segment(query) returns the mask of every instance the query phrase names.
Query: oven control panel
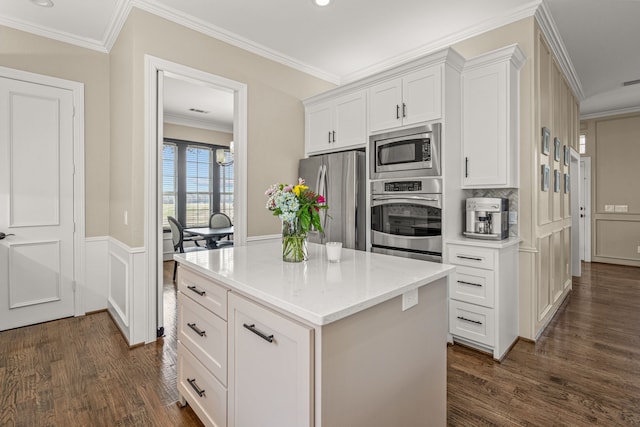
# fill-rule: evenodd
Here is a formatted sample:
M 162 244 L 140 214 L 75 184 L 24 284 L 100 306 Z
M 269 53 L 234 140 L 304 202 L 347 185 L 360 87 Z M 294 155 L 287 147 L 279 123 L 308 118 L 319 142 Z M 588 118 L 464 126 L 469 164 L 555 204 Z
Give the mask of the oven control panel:
M 384 192 L 411 192 L 415 191 L 417 192 L 422 191 L 422 181 L 399 181 L 395 182 L 384 182 Z

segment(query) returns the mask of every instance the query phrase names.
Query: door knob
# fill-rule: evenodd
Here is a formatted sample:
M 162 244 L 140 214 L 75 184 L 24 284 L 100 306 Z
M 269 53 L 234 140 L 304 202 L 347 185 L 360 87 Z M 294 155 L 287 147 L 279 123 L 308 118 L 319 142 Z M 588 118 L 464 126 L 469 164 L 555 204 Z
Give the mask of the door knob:
M 9 236 L 13 236 L 15 234 L 6 234 L 2 232 L 0 232 L 0 240 L 2 240 L 7 237 Z
M 584 218 L 584 214 L 580 214 L 580 218 Z

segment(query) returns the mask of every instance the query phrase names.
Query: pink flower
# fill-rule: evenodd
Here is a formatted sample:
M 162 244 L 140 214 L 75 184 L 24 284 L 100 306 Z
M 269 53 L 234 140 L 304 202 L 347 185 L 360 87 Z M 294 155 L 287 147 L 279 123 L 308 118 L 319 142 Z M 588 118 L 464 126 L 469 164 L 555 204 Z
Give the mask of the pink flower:
M 319 195 L 318 194 L 317 202 L 320 204 L 322 204 L 326 202 L 325 198 L 323 197 L 325 196 Z
M 289 185 L 286 185 L 283 189 L 284 192 L 291 192 L 293 190 L 293 186 Z
M 305 184 L 305 180 L 303 178 L 299 178 L 298 181 L 298 185 L 303 185 Z

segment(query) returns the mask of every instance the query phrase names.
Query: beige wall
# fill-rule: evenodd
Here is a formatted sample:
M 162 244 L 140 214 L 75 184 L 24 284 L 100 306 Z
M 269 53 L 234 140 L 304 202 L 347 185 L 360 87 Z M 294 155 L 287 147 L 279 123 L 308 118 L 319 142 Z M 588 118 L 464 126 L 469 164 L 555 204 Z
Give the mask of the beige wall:
M 233 140 L 233 134 L 225 132 L 215 131 L 168 123 L 164 123 L 163 130 L 165 138 L 177 139 L 179 140 L 199 142 L 216 145 L 229 146 L 231 141 Z
M 109 144 L 110 138 L 109 115 L 109 55 L 0 26 L 0 66 L 21 70 L 83 83 L 85 92 L 85 169 L 86 237 L 104 236 L 109 234 Z
M 640 181 L 640 169 L 637 164 L 640 157 L 640 114 L 627 114 L 586 120 L 581 123 L 582 132 L 587 136 L 587 154 L 592 160 L 592 260 L 596 262 L 604 262 L 640 266 L 640 254 L 638 250 L 640 243 L 640 191 L 637 186 Z M 629 212 L 607 212 L 604 205 L 626 205 Z
M 112 52 L 131 54 L 132 64 L 123 60 L 111 67 L 113 82 L 117 76 L 132 73 L 132 87 L 114 85 L 112 92 L 112 102 L 118 100 L 111 111 L 131 108 L 131 124 L 122 116 L 111 127 L 122 125 L 132 131 L 121 139 L 112 138 L 112 154 L 129 155 L 131 161 L 112 162 L 112 193 L 118 203 L 112 205 L 111 226 L 113 236 L 131 246 L 142 246 L 144 233 L 143 193 L 144 171 L 144 55 L 147 54 L 247 84 L 248 90 L 248 198 L 247 202 L 248 222 L 248 236 L 279 233 L 280 224 L 264 207 L 264 191 L 271 183 L 296 180 L 298 159 L 304 155 L 304 110 L 300 100 L 332 88 L 332 84 L 287 67 L 134 8 L 131 12 Z M 122 225 L 123 210 L 129 211 L 129 226 Z

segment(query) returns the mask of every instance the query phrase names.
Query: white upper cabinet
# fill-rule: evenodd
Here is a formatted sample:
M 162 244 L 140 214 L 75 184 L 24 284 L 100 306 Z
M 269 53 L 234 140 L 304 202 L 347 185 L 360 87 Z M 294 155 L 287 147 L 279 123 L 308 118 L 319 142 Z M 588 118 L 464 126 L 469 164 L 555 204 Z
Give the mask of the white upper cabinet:
M 438 65 L 407 74 L 402 77 L 378 84 L 369 89 L 370 98 L 369 109 L 369 127 L 370 133 L 402 126 L 414 124 L 440 118 L 442 114 L 442 91 L 441 66 Z
M 469 60 L 462 73 L 462 143 L 463 151 L 462 178 L 463 188 L 517 188 L 519 184 L 518 164 L 519 159 L 519 70 L 525 59 L 524 54 L 517 45 L 512 45 Z
M 355 93 L 342 96 L 338 98 L 315 104 L 309 104 L 306 109 L 306 136 L 306 154 L 312 154 L 335 151 L 351 148 L 365 147 L 367 139 L 366 114 L 366 91 L 360 91 Z

